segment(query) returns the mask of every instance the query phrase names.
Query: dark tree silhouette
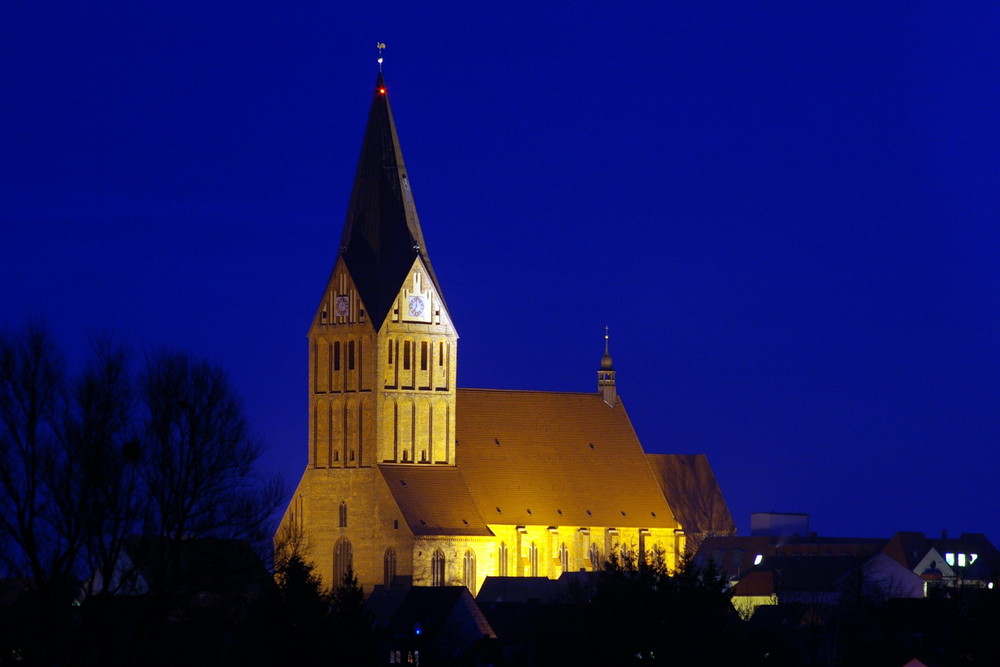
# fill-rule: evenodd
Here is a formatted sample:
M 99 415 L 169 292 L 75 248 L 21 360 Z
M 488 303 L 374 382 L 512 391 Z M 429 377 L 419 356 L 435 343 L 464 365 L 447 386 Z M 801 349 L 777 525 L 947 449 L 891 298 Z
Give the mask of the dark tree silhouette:
M 10 634 L 14 652 L 36 662 L 85 662 L 100 643 L 111 639 L 105 631 L 117 624 L 110 598 L 136 582 L 126 569 L 139 564 L 123 555 L 141 537 L 145 581 L 156 583 L 147 594 L 153 600 L 139 617 L 127 619 L 138 628 L 131 656 L 136 659 L 155 650 L 159 627 L 178 604 L 192 570 L 192 556 L 207 552 L 203 545 L 192 550 L 200 538 L 236 538 L 269 547 L 269 520 L 284 496 L 277 479 L 263 480 L 254 473 L 261 448 L 250 436 L 242 405 L 221 369 L 177 351 L 148 354 L 139 371 L 124 348 L 101 339 L 94 343 L 90 359 L 77 377 L 69 377 L 64 359 L 46 328 L 34 322 L 18 333 L 0 333 L 0 575 L 7 584 L 24 589 L 24 612 L 15 618 L 24 631 Z M 82 610 L 71 606 L 85 598 Z

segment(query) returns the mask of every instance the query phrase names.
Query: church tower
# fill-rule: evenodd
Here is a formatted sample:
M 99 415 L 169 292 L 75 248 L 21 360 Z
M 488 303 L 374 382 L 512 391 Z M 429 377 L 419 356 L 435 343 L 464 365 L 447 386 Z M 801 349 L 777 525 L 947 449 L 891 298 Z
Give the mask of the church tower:
M 602 396 L 604 400 L 610 407 L 614 407 L 617 403 L 617 397 L 615 373 L 612 362 L 612 358 L 609 351 L 609 339 L 608 328 L 605 326 L 605 348 L 598 371 L 598 391 Z
M 458 336 L 452 324 L 424 242 L 382 74 L 377 79 L 337 259 L 309 331 L 310 379 L 309 468 L 368 468 L 381 463 L 454 466 L 456 361 Z

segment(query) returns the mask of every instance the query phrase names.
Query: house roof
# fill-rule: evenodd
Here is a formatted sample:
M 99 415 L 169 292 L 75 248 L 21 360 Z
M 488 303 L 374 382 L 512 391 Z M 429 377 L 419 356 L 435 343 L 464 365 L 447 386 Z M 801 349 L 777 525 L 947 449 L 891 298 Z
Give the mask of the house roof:
M 767 558 L 759 565 L 745 575 L 733 588 L 734 595 L 764 595 L 779 594 L 783 592 L 831 592 L 837 590 L 841 579 L 845 574 L 859 567 L 865 562 L 866 558 L 859 556 L 820 557 L 775 556 Z
M 466 586 L 442 586 L 428 587 L 416 586 L 409 589 L 393 615 L 390 624 L 396 635 L 410 634 L 419 623 L 422 632 L 431 637 L 443 638 L 452 643 L 471 643 L 483 637 L 496 637 L 494 632 Z
M 709 559 L 713 560 L 729 578 L 740 577 L 751 568 L 753 561 L 758 554 L 765 557 L 782 556 L 812 556 L 829 557 L 860 556 L 869 557 L 879 553 L 886 543 L 886 539 L 840 537 L 755 535 L 751 536 L 708 536 L 700 545 L 695 555 L 696 562 L 702 563 Z
M 671 509 L 687 533 L 735 534 L 735 525 L 706 456 L 702 454 L 646 454 L 650 464 Z
M 379 72 L 374 90 L 372 102 L 341 241 L 340 251 L 376 330 L 380 328 L 416 258 L 420 257 L 433 283 L 439 297 L 444 299 L 427 253 L 383 78 Z
M 180 557 L 171 581 L 177 592 L 256 592 L 274 582 L 249 543 L 235 539 L 193 538 L 181 540 L 172 546 L 177 549 Z M 153 592 L 159 589 L 167 582 L 162 581 L 167 565 L 163 560 L 168 547 L 163 539 L 155 537 L 131 536 L 124 541 L 124 548 L 131 562 Z

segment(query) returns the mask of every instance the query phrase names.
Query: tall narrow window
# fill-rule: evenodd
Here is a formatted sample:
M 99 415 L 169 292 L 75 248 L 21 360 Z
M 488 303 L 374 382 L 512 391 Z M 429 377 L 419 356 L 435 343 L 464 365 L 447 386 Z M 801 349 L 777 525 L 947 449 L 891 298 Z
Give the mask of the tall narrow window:
M 475 570 L 475 553 L 470 549 L 465 552 L 463 567 L 463 583 L 469 591 L 475 594 L 476 575 Z
M 341 538 L 336 544 L 334 552 L 334 572 L 335 586 L 340 586 L 343 582 L 348 573 L 352 571 L 353 552 L 351 542 L 346 538 Z
M 508 549 L 505 543 L 501 542 L 498 552 L 498 576 L 508 576 Z
M 339 508 L 339 527 L 347 527 L 347 506 L 346 501 L 341 501 Z
M 410 349 L 411 343 L 410 341 L 404 341 L 403 358 L 403 366 L 404 370 L 410 370 L 410 359 L 411 353 Z
M 603 568 L 603 564 L 600 547 L 595 543 L 592 543 L 590 547 L 588 555 L 592 565 L 593 570 L 597 571 Z
M 431 567 L 431 586 L 443 586 L 445 581 L 445 557 L 443 553 L 439 548 L 433 552 Z
M 336 372 L 340 370 L 340 341 L 334 342 L 333 349 L 333 367 Z
M 439 366 L 443 366 L 444 362 L 444 345 L 443 341 L 439 342 L 439 347 L 438 358 Z
M 348 369 L 352 371 L 355 367 L 355 341 L 350 341 L 348 345 Z
M 425 341 L 421 341 L 421 359 L 420 366 L 422 371 L 426 371 L 428 366 L 428 343 Z
M 569 572 L 569 552 L 564 542 L 560 547 L 558 553 L 561 566 L 563 572 Z
M 390 339 L 388 342 L 388 363 L 389 365 L 393 364 L 393 340 Z
M 530 576 L 535 577 L 539 577 L 538 556 L 538 550 L 536 544 L 532 541 L 529 550 Z
M 383 572 L 383 583 L 386 589 L 391 588 L 396 572 L 396 555 L 395 551 L 392 547 L 388 547 L 384 553 Z

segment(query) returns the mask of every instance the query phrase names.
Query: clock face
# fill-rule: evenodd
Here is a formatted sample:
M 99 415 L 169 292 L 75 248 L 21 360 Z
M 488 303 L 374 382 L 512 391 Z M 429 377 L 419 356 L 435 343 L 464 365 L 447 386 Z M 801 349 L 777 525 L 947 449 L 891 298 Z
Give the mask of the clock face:
M 414 317 L 420 317 L 424 310 L 424 301 L 422 297 L 418 296 L 411 296 L 408 303 L 409 314 Z
M 349 296 L 337 296 L 336 301 L 336 314 L 339 316 L 346 316 L 349 312 Z

